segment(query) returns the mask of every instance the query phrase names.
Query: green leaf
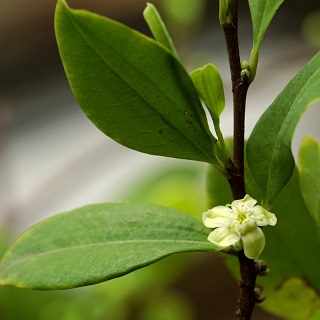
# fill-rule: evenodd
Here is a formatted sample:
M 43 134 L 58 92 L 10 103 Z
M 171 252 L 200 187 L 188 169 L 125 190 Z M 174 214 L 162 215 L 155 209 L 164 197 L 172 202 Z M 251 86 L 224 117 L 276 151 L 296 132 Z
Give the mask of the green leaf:
M 157 41 L 159 43 L 169 50 L 170 52 L 178 58 L 178 54 L 172 40 L 160 15 L 156 8 L 153 4 L 147 2 L 147 6 L 143 13 L 145 20 L 147 23 L 153 35 Z
M 299 153 L 299 159 L 298 166 L 301 192 L 304 199 L 306 205 L 311 215 L 319 228 L 320 226 L 320 142 L 316 139 L 308 135 L 303 141 L 300 148 Z
M 289 277 L 283 279 L 283 280 L 278 287 L 266 292 L 268 301 L 261 306 L 264 310 L 269 312 L 284 319 L 301 320 L 319 320 L 319 313 L 317 318 L 312 318 L 318 310 L 319 312 L 320 299 L 317 291 L 302 277 Z
M 285 1 L 283 0 L 249 0 L 249 4 L 253 26 L 253 46 L 251 54 L 250 65 L 250 81 L 252 82 L 255 76 L 258 62 L 259 52 L 260 46 L 263 38 L 267 29 L 280 5 Z
M 101 131 L 119 143 L 132 149 L 155 155 L 195 160 L 213 163 L 215 158 L 213 148 L 215 140 L 211 134 L 207 123 L 205 114 L 190 77 L 178 60 L 169 51 L 151 39 L 117 22 L 86 11 L 70 9 L 64 0 L 59 0 L 56 8 L 55 21 L 55 29 L 59 50 L 69 82 L 75 96 L 86 115 Z
M 287 185 L 280 194 L 271 209 L 276 215 L 278 219 L 277 225 L 273 228 L 267 228 L 263 229 L 267 240 L 267 244 L 261 258 L 267 262 L 270 272 L 267 277 L 259 279 L 260 284 L 262 285 L 268 298 L 263 305 L 268 310 L 280 316 L 286 316 L 290 319 L 310 319 L 311 315 L 320 305 L 320 277 L 319 272 L 320 252 L 319 248 L 320 244 L 317 234 L 317 228 L 304 202 L 299 186 L 299 179 L 297 170 L 295 170 L 291 179 Z M 283 291 L 288 289 L 288 280 L 294 280 L 295 286 L 290 286 L 290 293 L 283 297 Z M 300 278 L 300 283 L 296 281 Z
M 247 158 L 250 169 L 263 195 L 263 205 L 267 208 L 271 206 L 279 193 L 289 180 L 292 174 L 295 165 L 291 150 L 291 143 L 295 127 L 305 110 L 320 99 L 320 53 L 318 53 L 290 82 L 271 105 L 264 113 L 259 120 L 250 136 L 247 146 Z
M 213 121 L 214 126 L 216 134 L 218 139 L 218 143 L 216 143 L 214 148 L 216 156 L 222 163 L 222 170 L 225 170 L 226 163 L 228 162 L 228 158 L 226 152 L 223 135 L 220 129 L 220 116 L 225 106 L 225 100 L 222 80 L 218 70 L 213 64 L 208 64 L 201 68 L 197 69 L 192 72 L 190 76 L 195 86 L 199 96 L 204 103 L 207 107 Z
M 204 103 L 207 107 L 214 122 L 219 122 L 219 118 L 225 106 L 225 101 L 223 85 L 221 77 L 216 67 L 212 64 L 208 64 L 201 68 L 197 69 L 192 72 L 190 76 L 195 86 L 199 96 Z
M 174 253 L 194 251 L 216 251 L 214 246 L 206 239 L 210 230 L 204 227 L 202 223 L 178 210 L 151 204 L 108 203 L 88 206 L 58 215 L 48 219 L 36 225 L 23 234 L 7 252 L 2 260 L 0 268 L 0 284 L 26 288 L 47 289 L 65 289 L 97 283 L 121 276 L 148 265 Z

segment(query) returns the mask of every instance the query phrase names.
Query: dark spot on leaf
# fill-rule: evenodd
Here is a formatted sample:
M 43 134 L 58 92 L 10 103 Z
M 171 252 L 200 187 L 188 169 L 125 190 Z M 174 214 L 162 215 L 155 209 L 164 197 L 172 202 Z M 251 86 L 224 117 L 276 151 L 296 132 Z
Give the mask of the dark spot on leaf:
M 163 130 L 159 130 L 158 133 L 161 134 L 163 133 Z

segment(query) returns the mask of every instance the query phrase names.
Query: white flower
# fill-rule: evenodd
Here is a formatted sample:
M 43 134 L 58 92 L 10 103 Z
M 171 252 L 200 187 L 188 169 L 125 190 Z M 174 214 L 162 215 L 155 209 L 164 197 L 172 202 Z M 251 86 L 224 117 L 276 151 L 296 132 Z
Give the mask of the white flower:
M 274 226 L 277 222 L 277 218 L 273 213 L 269 212 L 259 205 L 256 205 L 257 201 L 248 195 L 246 195 L 243 199 L 233 201 L 231 205 L 215 207 L 203 213 L 202 217 L 204 225 L 209 228 L 215 228 L 208 236 L 208 240 L 222 249 L 232 246 L 237 250 L 238 250 L 243 248 L 246 256 L 251 259 L 258 259 L 265 245 L 265 237 L 263 231 L 258 227 L 269 225 Z

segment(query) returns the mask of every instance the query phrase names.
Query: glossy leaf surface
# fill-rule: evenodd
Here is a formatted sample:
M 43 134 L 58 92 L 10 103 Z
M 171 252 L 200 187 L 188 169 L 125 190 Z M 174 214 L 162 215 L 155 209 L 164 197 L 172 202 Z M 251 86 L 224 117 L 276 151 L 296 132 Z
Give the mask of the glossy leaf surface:
M 308 209 L 314 220 L 320 229 L 320 144 L 318 140 L 312 137 L 308 136 L 303 140 L 299 152 L 299 160 L 298 165 L 300 186 L 301 190 L 305 203 Z
M 174 253 L 194 251 L 215 251 L 215 247 L 206 240 L 210 230 L 204 227 L 202 223 L 187 215 L 175 209 L 149 204 L 108 203 L 88 206 L 58 215 L 48 219 L 36 225 L 23 234 L 7 252 L 2 261 L 0 269 L 0 284 L 26 288 L 49 289 L 65 289 L 97 283 L 118 277 L 150 264 Z
M 251 58 L 250 62 L 251 66 L 251 81 L 254 79 L 256 72 L 258 61 L 259 51 L 261 43 L 266 31 L 272 20 L 276 12 L 280 6 L 285 0 L 249 0 L 249 4 L 251 15 L 253 27 L 253 46 L 251 54 Z
M 119 143 L 132 149 L 155 155 L 195 160 L 207 162 L 213 162 L 215 158 L 213 148 L 214 139 L 209 130 L 205 114 L 190 77 L 178 60 L 170 52 L 153 40 L 117 22 L 83 10 L 73 10 L 69 8 L 64 0 L 59 0 L 57 5 L 55 19 L 55 29 L 59 50 L 70 85 L 76 98 L 87 117 L 104 133 Z
M 263 205 L 270 208 L 279 193 L 289 180 L 292 174 L 295 165 L 293 156 L 291 150 L 291 143 L 295 128 L 299 120 L 308 107 L 320 100 L 320 53 L 318 53 L 289 83 L 260 118 L 249 138 L 247 148 L 247 158 L 250 169 L 263 195 Z

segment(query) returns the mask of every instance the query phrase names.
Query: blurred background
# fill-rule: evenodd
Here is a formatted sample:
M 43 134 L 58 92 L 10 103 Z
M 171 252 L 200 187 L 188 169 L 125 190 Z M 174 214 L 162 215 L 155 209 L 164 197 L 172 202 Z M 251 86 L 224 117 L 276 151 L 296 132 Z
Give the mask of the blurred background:
M 1 247 L 3 252 L 17 235 L 41 219 L 90 203 L 134 199 L 154 202 L 179 208 L 198 218 L 207 207 L 204 187 L 206 168 L 204 164 L 145 155 L 120 146 L 98 131 L 84 115 L 74 99 L 65 77 L 55 41 L 53 25 L 56 0 L 1 0 L 0 5 L 0 82 L 0 201 Z M 91 287 L 62 291 L 51 292 L 20 290 L 12 288 L 0 288 L 0 318 L 6 320 L 16 319 L 115 320 L 231 319 L 237 295 L 237 285 L 223 264 L 222 258 L 217 254 L 186 254 L 167 258 L 159 263 L 121 278 Z M 320 3 L 316 0 L 289 0 L 283 4 L 271 25 L 262 44 L 260 62 L 256 79 L 249 91 L 247 112 L 246 133 L 248 137 L 258 118 L 287 83 L 320 48 Z M 223 35 L 218 22 L 218 1 L 202 0 L 160 0 L 154 1 L 165 21 L 186 67 L 190 71 L 210 62 L 217 66 L 224 80 L 227 105 L 221 119 L 222 131 L 226 137 L 232 134 L 232 118 L 229 73 Z M 142 16 L 145 0 L 68 0 L 69 6 L 91 10 L 122 22 L 146 34 L 150 35 Z M 319 104 L 310 108 L 297 128 L 293 145 L 295 156 L 302 137 L 308 133 L 320 137 L 319 122 Z M 252 40 L 251 22 L 246 1 L 240 1 L 240 33 L 241 59 L 249 60 Z M 277 319 L 256 309 L 254 319 Z

